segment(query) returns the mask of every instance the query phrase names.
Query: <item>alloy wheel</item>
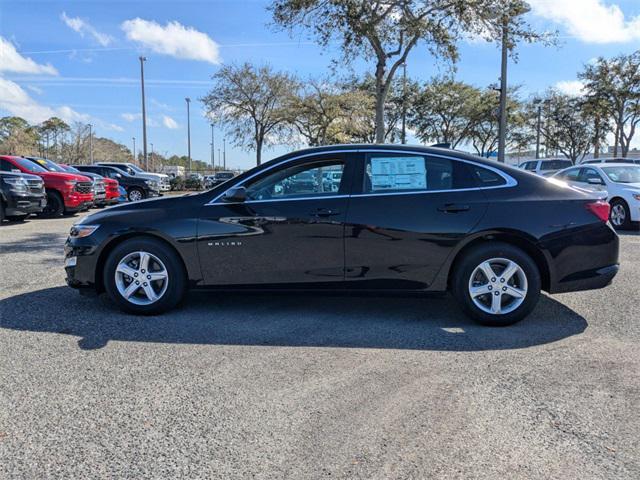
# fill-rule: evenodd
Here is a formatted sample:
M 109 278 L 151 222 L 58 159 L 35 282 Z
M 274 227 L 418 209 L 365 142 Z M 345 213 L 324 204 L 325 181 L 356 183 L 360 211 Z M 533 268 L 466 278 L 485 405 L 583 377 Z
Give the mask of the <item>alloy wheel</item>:
M 128 195 L 129 196 L 129 200 L 133 202 L 137 201 L 142 200 L 143 196 L 141 192 L 139 190 L 135 189 L 134 189 L 130 191 Z
M 483 262 L 475 268 L 469 280 L 468 291 L 473 303 L 484 312 L 493 315 L 503 315 L 512 312 L 522 305 L 527 295 L 528 284 L 525 272 L 516 262 L 503 258 L 493 258 Z
M 115 281 L 117 289 L 121 296 L 130 303 L 137 305 L 150 305 L 158 301 L 166 292 L 169 280 L 168 272 L 163 262 L 156 256 L 148 252 L 142 251 L 136 251 L 128 254 L 118 262 L 115 272 Z
M 611 211 L 610 217 L 612 224 L 619 227 L 625 224 L 626 218 L 626 211 L 625 207 L 620 202 L 612 206 Z

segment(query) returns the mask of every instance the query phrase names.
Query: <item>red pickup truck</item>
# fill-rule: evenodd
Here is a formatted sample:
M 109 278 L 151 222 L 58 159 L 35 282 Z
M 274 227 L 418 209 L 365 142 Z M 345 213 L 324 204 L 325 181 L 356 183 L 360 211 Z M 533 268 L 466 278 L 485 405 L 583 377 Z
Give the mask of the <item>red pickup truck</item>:
M 17 156 L 4 156 L 0 157 L 0 171 L 18 171 L 39 176 L 43 179 L 47 195 L 47 205 L 42 215 L 51 216 L 59 216 L 65 213 L 73 213 L 81 210 L 91 205 L 94 200 L 92 183 L 89 178 L 75 173 L 67 173 L 51 172 L 30 160 Z

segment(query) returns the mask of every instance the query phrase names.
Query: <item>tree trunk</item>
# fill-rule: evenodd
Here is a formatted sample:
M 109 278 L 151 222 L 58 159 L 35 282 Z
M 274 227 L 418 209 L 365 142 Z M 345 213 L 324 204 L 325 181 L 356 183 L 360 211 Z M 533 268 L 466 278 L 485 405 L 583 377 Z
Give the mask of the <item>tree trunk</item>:
M 386 91 L 384 79 L 385 69 L 385 65 L 383 60 L 379 60 L 376 69 L 376 91 L 375 114 L 375 143 L 384 143 L 385 139 L 385 130 L 384 107 L 386 96 Z
M 258 138 L 257 140 L 256 138 L 256 160 L 257 166 L 261 166 L 261 157 L 263 144 L 263 140 L 262 138 Z
M 619 132 L 620 128 L 618 124 L 616 124 L 615 139 L 614 146 L 613 157 L 617 157 L 618 148 L 619 136 Z

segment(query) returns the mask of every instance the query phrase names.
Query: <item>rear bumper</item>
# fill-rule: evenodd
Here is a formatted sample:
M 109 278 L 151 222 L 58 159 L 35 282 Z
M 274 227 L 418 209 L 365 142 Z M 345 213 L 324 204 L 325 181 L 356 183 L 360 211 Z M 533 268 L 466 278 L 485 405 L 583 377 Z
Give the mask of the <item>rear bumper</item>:
M 567 277 L 557 284 L 550 293 L 561 293 L 599 289 L 603 288 L 611 284 L 613 279 L 619 271 L 619 265 L 615 264 L 600 268 L 587 270 L 575 273 Z

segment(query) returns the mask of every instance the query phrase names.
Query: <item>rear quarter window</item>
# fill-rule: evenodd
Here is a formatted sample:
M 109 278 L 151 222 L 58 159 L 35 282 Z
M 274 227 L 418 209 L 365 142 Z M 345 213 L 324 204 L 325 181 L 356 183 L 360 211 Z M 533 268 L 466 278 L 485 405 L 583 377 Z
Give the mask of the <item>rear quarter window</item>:
M 470 168 L 475 181 L 479 187 L 489 187 L 505 185 L 506 183 L 505 178 L 491 170 L 475 165 L 469 165 L 469 169 Z

